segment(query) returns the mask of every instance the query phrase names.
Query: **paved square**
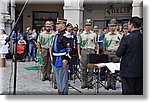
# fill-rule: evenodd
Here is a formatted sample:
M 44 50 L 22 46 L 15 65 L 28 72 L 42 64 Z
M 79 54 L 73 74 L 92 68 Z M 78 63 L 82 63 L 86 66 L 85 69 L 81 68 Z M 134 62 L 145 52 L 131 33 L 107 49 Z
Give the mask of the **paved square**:
M 16 90 L 16 94 L 25 95 L 57 95 L 57 90 L 52 87 L 52 82 L 47 81 L 43 82 L 40 79 L 40 71 L 38 70 L 26 70 L 25 67 L 37 66 L 35 65 L 38 65 L 34 62 L 18 62 L 17 65 L 18 66 L 17 71 L 17 77 Z M 13 94 L 13 84 L 14 74 L 12 74 L 12 79 L 10 84 L 10 77 L 12 70 L 12 64 L 11 60 L 7 60 L 7 62 L 6 67 L 4 67 L 0 68 L 0 76 L 1 74 L 0 80 L 0 84 L 2 89 L 1 90 L 3 95 Z M 69 95 L 94 95 L 95 93 L 95 88 L 93 89 L 81 89 L 81 84 L 79 80 L 77 79 L 76 79 L 74 84 L 74 81 L 70 81 L 70 84 L 81 91 L 81 93 L 80 93 L 74 89 L 73 90 L 70 86 L 69 89 Z M 107 90 L 102 87 L 99 88 L 99 92 L 98 95 L 121 95 L 121 83 L 117 81 L 116 90 Z M 104 82 L 103 82 L 104 84 L 106 83 Z

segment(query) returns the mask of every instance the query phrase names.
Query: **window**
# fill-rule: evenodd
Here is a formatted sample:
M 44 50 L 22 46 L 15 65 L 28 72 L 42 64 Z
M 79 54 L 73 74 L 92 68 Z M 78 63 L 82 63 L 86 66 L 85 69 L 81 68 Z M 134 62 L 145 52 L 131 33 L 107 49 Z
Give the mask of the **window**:
M 38 29 L 36 30 L 40 30 L 44 25 L 46 21 L 53 21 L 55 23 L 57 19 L 58 15 L 58 12 L 52 12 L 38 11 L 33 11 L 33 28 Z
M 16 27 L 17 29 L 15 30 L 20 30 L 21 33 L 23 33 L 23 14 L 21 14 L 21 15 L 18 22 L 17 23 Z M 17 15 L 19 15 L 21 11 L 16 10 L 15 13 L 15 22 L 17 20 L 19 16 Z
M 106 21 L 104 20 L 94 20 L 93 22 L 93 26 L 98 26 L 101 30 L 105 27 L 107 26 L 106 23 Z

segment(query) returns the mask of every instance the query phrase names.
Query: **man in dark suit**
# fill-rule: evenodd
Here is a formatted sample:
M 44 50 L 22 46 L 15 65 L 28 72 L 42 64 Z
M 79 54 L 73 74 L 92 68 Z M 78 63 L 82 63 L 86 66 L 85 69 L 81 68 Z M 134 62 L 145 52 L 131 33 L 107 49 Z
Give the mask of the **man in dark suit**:
M 116 53 L 118 57 L 122 57 L 121 61 L 120 70 L 120 74 L 122 82 L 122 94 L 127 95 L 142 95 L 143 93 L 143 34 L 141 33 L 139 28 L 140 28 L 142 21 L 137 17 L 131 17 L 128 23 L 128 30 L 130 31 L 130 35 L 124 36 L 121 41 L 117 51 Z

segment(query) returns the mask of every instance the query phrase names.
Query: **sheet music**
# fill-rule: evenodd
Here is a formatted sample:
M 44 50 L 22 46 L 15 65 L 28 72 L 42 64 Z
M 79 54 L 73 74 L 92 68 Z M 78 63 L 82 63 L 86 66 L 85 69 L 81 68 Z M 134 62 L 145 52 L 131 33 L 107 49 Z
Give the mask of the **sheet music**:
M 120 69 L 120 63 L 115 63 L 115 64 L 118 68 L 119 71 Z
M 119 68 L 120 64 L 119 66 L 120 63 L 116 64 L 117 63 L 105 63 L 105 64 L 112 73 L 115 73 L 116 70 L 120 70 L 120 66 Z
M 108 63 L 104 63 L 94 64 L 100 68 L 106 66 L 107 66 L 109 70 L 113 73 L 115 73 L 116 70 L 120 70 L 120 63 L 115 63 L 112 62 Z

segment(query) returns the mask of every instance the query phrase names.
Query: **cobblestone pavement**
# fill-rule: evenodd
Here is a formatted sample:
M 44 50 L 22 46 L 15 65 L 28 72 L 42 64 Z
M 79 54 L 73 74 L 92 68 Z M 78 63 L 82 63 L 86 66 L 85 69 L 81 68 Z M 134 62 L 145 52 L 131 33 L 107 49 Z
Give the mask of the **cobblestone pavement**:
M 27 95 L 57 95 L 57 90 L 52 87 L 52 82 L 47 81 L 43 82 L 40 79 L 40 71 L 38 70 L 26 70 L 25 67 L 37 66 L 35 65 L 38 65 L 34 62 L 18 62 L 17 65 L 17 79 L 16 90 L 16 94 Z M 7 60 L 6 67 L 1 67 L 0 70 L 0 85 L 2 93 L 0 94 L 13 94 L 13 84 L 14 74 L 12 74 L 12 79 L 10 84 L 10 77 L 12 70 L 12 64 L 11 60 Z M 81 93 L 80 93 L 74 89 L 70 88 L 69 89 L 69 95 L 94 95 L 95 93 L 95 88 L 93 89 L 81 89 L 81 84 L 79 80 L 77 79 L 76 79 L 74 84 L 74 81 L 70 81 L 70 84 L 75 87 L 81 91 Z M 107 90 L 103 88 L 105 87 L 101 87 L 100 86 L 98 95 L 121 95 L 121 83 L 117 81 L 116 90 Z M 103 83 L 105 83 L 104 81 Z

